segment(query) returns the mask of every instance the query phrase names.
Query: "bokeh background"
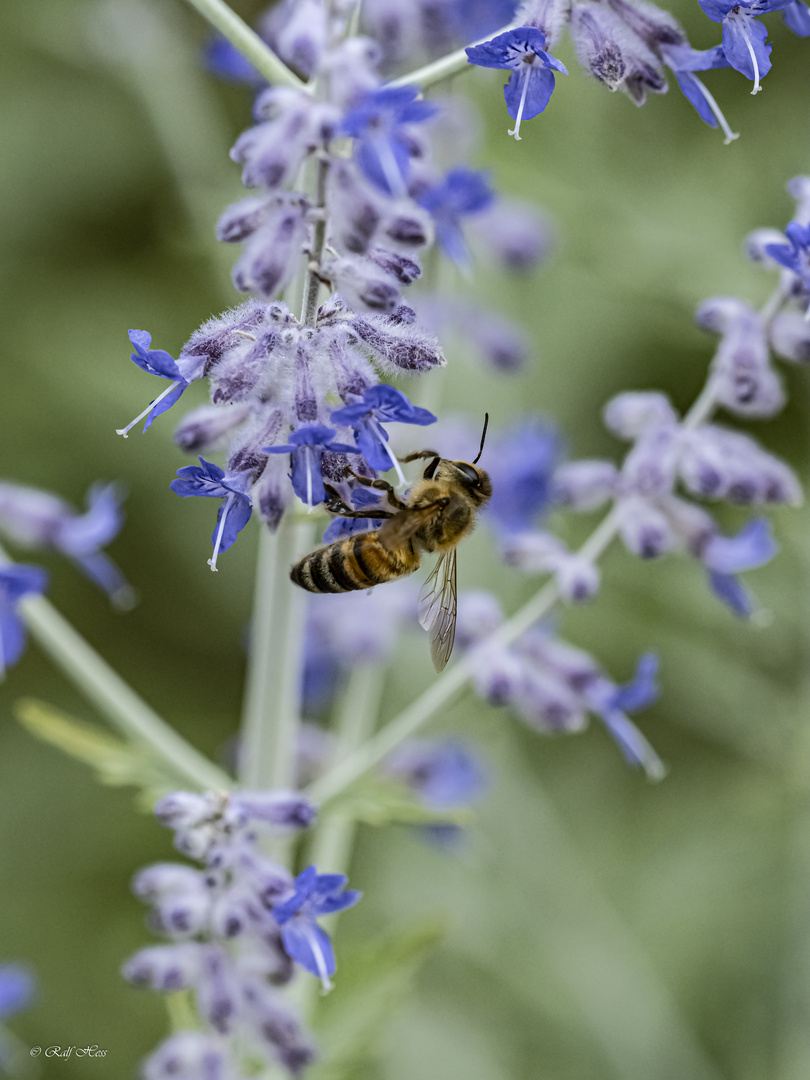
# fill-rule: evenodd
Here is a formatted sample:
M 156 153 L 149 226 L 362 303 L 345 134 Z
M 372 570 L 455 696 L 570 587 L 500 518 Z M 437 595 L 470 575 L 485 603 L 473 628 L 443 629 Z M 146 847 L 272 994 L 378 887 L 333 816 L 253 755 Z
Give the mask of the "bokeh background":
M 490 762 L 493 784 L 461 853 L 447 856 L 404 828 L 362 831 L 351 880 L 366 896 L 340 927 L 338 947 L 346 975 L 335 994 L 352 992 L 350 957 L 381 935 L 439 925 L 443 935 L 407 988 L 393 986 L 376 1025 L 376 1060 L 354 1075 L 372 1080 L 447 1080 L 805 1080 L 810 1074 L 810 739 L 807 732 L 807 513 L 782 509 L 773 514 L 781 555 L 749 579 L 767 616 L 743 625 L 708 593 L 700 568 L 683 559 L 644 565 L 615 549 L 605 558 L 603 590 L 593 606 L 564 613 L 559 627 L 567 639 L 592 651 L 619 682 L 629 677 L 640 651 L 661 653 L 663 697 L 639 722 L 671 770 L 658 786 L 628 769 L 602 729 L 549 741 L 466 694 L 447 710 L 434 730 L 472 735 Z M 228 275 L 233 252 L 215 245 L 212 224 L 243 189 L 226 151 L 249 120 L 250 92 L 216 82 L 198 63 L 207 30 L 194 12 L 177 1 L 4 0 L 0 14 L 0 251 L 3 477 L 50 489 L 78 504 L 95 479 L 119 479 L 128 489 L 126 528 L 111 549 L 141 595 L 138 608 L 121 616 L 66 564 L 50 559 L 52 600 L 140 693 L 196 745 L 219 760 L 238 723 L 256 541 L 252 526 L 212 576 L 206 567 L 213 513 L 206 500 L 179 500 L 167 486 L 184 460 L 172 441 L 172 419 L 124 442 L 113 433 L 145 405 L 153 384 L 129 362 L 128 328 L 140 327 L 174 355 L 195 327 L 237 300 Z M 457 286 L 520 322 L 532 340 L 531 363 L 517 376 L 487 372 L 450 343 L 441 406 L 479 418 L 486 406 L 499 426 L 532 411 L 557 423 L 572 456 L 615 455 L 620 447 L 600 426 L 600 408 L 622 389 L 659 387 L 686 409 L 702 384 L 714 341 L 693 327 L 694 306 L 711 295 L 737 295 L 761 304 L 773 280 L 742 257 L 741 240 L 756 226 L 784 227 L 793 211 L 784 182 L 810 168 L 810 47 L 770 16 L 774 66 L 756 99 L 742 75 L 721 71 L 706 78 L 741 138 L 727 148 L 675 90 L 638 108 L 587 78 L 566 43 L 555 51 L 569 67 L 545 115 L 525 125 L 521 143 L 508 139 L 500 73 L 476 70 L 452 86 L 474 98 L 483 124 L 473 157 L 505 194 L 533 201 L 553 215 L 561 240 L 554 260 L 534 275 L 512 279 L 483 264 Z M 35 1005 L 11 1023 L 26 1046 L 99 1044 L 106 1058 L 41 1062 L 41 1076 L 124 1080 L 167 1030 L 163 1001 L 121 982 L 120 962 L 151 939 L 128 883 L 137 866 L 171 856 L 170 835 L 135 808 L 132 790 L 100 787 L 86 768 L 31 738 L 14 720 L 14 703 L 26 694 L 54 703 L 78 718 L 102 722 L 35 647 L 0 689 L 0 959 L 29 963 L 40 981 Z M 806 475 L 809 371 L 789 369 L 787 409 L 755 432 Z M 461 585 L 494 588 L 511 612 L 527 592 L 527 580 L 499 565 L 491 538 L 481 529 L 462 551 Z M 434 678 L 423 639 L 404 641 L 385 689 L 388 716 Z M 720 32 L 691 0 L 671 4 L 697 48 L 715 44 Z M 588 521 L 559 521 L 567 538 L 582 536 Z M 262 4 L 241 0 L 235 9 L 254 20 Z M 729 510 L 722 522 L 735 530 L 746 516 Z

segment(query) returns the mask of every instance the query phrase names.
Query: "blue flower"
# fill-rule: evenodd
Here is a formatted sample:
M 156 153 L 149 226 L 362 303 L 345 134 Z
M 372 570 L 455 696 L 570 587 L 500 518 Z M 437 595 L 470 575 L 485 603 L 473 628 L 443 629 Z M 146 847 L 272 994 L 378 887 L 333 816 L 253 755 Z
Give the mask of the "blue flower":
M 273 908 L 273 915 L 281 930 L 282 940 L 287 953 L 306 970 L 320 978 L 325 990 L 331 989 L 330 976 L 334 974 L 336 966 L 330 938 L 317 922 L 317 917 L 334 914 L 355 904 L 363 894 L 355 890 L 342 891 L 347 883 L 346 875 L 339 874 L 318 874 L 315 866 L 309 866 L 295 879 L 293 895 Z
M 25 646 L 25 630 L 23 622 L 17 611 L 20 600 L 26 595 L 43 593 L 47 585 L 48 579 L 45 571 L 37 567 L 23 564 L 0 566 L 0 679 L 4 676 L 5 670 L 17 662 L 21 656 Z M 2 1001 L 2 981 L 0 981 L 0 1004 Z M 0 968 L 0 980 L 3 974 Z
M 146 416 L 144 432 L 148 429 L 156 418 L 174 405 L 189 384 L 181 375 L 174 359 L 166 351 L 150 349 L 151 336 L 148 332 L 140 330 L 129 330 L 129 337 L 135 351 L 130 357 L 142 370 L 170 381 L 171 385 L 160 395 L 140 414 L 124 428 L 117 429 L 117 433 L 127 437 L 130 429 Z
M 218 512 L 216 527 L 212 536 L 214 547 L 213 556 L 208 562 L 213 572 L 217 570 L 216 562 L 220 551 L 224 552 L 233 544 L 238 534 L 247 523 L 252 513 L 251 499 L 241 489 L 241 480 L 239 474 L 227 474 L 220 468 L 199 456 L 200 466 L 187 466 L 177 471 L 178 479 L 171 482 L 170 488 L 181 497 L 197 496 L 219 498 L 223 500 Z
M 361 104 L 347 112 L 341 124 L 341 132 L 356 139 L 355 158 L 361 170 L 371 182 L 388 194 L 399 198 L 407 194 L 407 179 L 415 145 L 407 129 L 408 125 L 425 121 L 436 113 L 437 105 L 418 99 L 419 89 L 412 86 L 381 89 L 369 95 Z
M 447 173 L 442 182 L 427 188 L 416 196 L 416 201 L 430 213 L 435 223 L 437 239 L 445 253 L 458 264 L 465 265 L 469 260 L 460 225 L 462 217 L 481 212 L 492 203 L 494 195 L 482 173 L 464 168 L 454 168 Z
M 343 537 L 377 529 L 383 524 L 383 519 L 371 517 L 367 518 L 350 518 L 335 516 L 323 535 L 323 543 L 327 544 Z M 358 486 L 351 491 L 351 505 L 357 509 L 368 507 L 380 508 L 380 500 L 379 493 L 362 486 Z
M 0 1021 L 28 1006 L 33 996 L 35 983 L 33 976 L 26 968 L 13 964 L 0 965 Z
M 70 558 L 93 582 L 106 592 L 115 606 L 122 609 L 130 608 L 134 601 L 134 593 L 118 567 L 101 549 L 119 533 L 123 519 L 120 490 L 113 484 L 93 484 L 86 497 L 87 511 L 81 514 L 63 500 L 48 492 L 11 483 L 0 483 L 0 528 L 15 541 L 26 547 L 40 547 L 56 551 Z
M 770 56 L 771 46 L 766 44 L 767 30 L 764 25 L 756 21 L 757 17 L 787 7 L 792 0 L 720 0 L 700 0 L 700 6 L 711 20 L 722 23 L 722 49 L 730 65 L 754 82 L 752 95 L 761 90 L 760 79 L 766 75 L 771 67 Z
M 331 418 L 333 422 L 353 427 L 358 446 L 368 464 L 376 470 L 386 471 L 392 467 L 396 468 L 401 484 L 406 482 L 395 456 L 388 444 L 388 435 L 381 425 L 381 421 L 410 423 L 424 426 L 436 422 L 436 417 L 426 409 L 413 406 L 402 392 L 386 384 L 381 384 L 367 388 L 359 400 L 333 412 Z
M 481 798 L 487 785 L 488 777 L 483 762 L 465 743 L 458 739 L 436 740 L 425 739 L 406 743 L 387 760 L 386 767 L 388 772 L 411 788 L 427 808 L 433 810 L 449 810 L 468 806 Z M 419 827 L 419 831 L 427 839 L 445 850 L 456 850 L 464 835 L 463 826 L 446 822 Z
M 660 694 L 656 680 L 658 669 L 658 656 L 649 652 L 640 658 L 633 680 L 628 684 L 617 686 L 604 678 L 597 679 L 587 691 L 585 695 L 591 710 L 602 719 L 630 765 L 643 767 L 649 778 L 658 780 L 663 777 L 665 769 L 659 757 L 626 713 L 640 711 L 654 702 Z
M 804 226 L 795 220 L 786 227 L 784 232 L 789 244 L 767 244 L 764 251 L 781 265 L 796 274 L 806 290 L 810 291 L 810 225 Z
M 481 797 L 487 782 L 486 772 L 479 758 L 464 742 L 454 739 L 440 740 L 417 740 L 404 744 L 387 762 L 387 771 L 401 779 L 414 790 L 429 808 L 446 809 L 467 805 Z
M 537 419 L 527 419 L 497 440 L 486 451 L 485 464 L 493 484 L 493 495 L 484 512 L 499 530 L 507 534 L 516 534 L 532 529 L 537 516 L 547 509 L 550 500 L 552 475 L 559 455 L 559 440 L 554 432 Z
M 705 122 L 713 127 L 721 126 L 727 144 L 739 137 L 739 133 L 733 133 L 715 99 L 702 82 L 694 73 L 711 69 L 731 66 L 720 45 L 708 50 L 695 50 L 687 45 L 663 45 L 660 50 L 665 63 L 671 68 L 684 95 Z
M 707 568 L 710 585 L 715 594 L 739 616 L 745 618 L 751 614 L 752 605 L 749 593 L 735 575 L 759 567 L 770 561 L 778 551 L 778 547 L 772 535 L 770 523 L 764 519 L 755 519 L 747 524 L 735 537 L 725 537 L 718 534 L 710 538 L 701 551 L 701 559 Z
M 531 119 L 545 110 L 555 86 L 554 70 L 568 74 L 563 64 L 544 50 L 545 36 L 540 30 L 530 27 L 522 27 L 502 34 L 487 42 L 466 49 L 469 62 L 479 66 L 511 70 L 512 74 L 504 89 L 504 94 L 509 114 L 516 120 L 516 128 L 508 132 L 520 140 L 519 130 L 522 119 Z
M 289 444 L 264 447 L 263 452 L 270 454 L 290 453 L 291 462 L 291 477 L 293 490 L 310 509 L 325 500 L 326 496 L 322 480 L 321 461 L 325 451 L 356 454 L 357 448 L 350 445 L 331 441 L 336 432 L 327 426 L 314 423 L 300 425 L 290 436 Z

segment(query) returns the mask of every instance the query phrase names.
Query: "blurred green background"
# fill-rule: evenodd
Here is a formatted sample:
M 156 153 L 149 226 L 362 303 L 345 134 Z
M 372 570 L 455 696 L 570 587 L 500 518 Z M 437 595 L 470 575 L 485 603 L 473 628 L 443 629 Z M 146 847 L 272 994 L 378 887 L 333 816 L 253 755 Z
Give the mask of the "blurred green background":
M 708 593 L 700 569 L 685 560 L 641 565 L 616 549 L 604 562 L 604 588 L 595 605 L 563 614 L 561 633 L 594 653 L 616 680 L 628 679 L 641 650 L 661 654 L 663 698 L 640 722 L 671 771 L 658 787 L 628 769 L 602 729 L 549 741 L 467 695 L 450 708 L 435 729 L 473 734 L 492 763 L 493 785 L 464 852 L 452 858 L 424 845 L 407 829 L 362 832 L 351 880 L 366 896 L 340 928 L 339 960 L 379 934 L 436 919 L 447 932 L 378 1033 L 379 1059 L 361 1076 L 376 1080 L 696 1080 L 808 1080 L 810 1063 L 810 741 L 807 735 L 807 514 L 786 509 L 773 515 L 782 554 L 749 579 L 771 620 L 741 625 Z M 181 3 L 4 0 L 0 14 L 0 250 L 3 477 L 50 489 L 78 504 L 94 479 L 120 479 L 129 491 L 126 528 L 111 549 L 141 595 L 137 609 L 120 616 L 70 567 L 51 559 L 51 599 L 148 701 L 200 748 L 219 759 L 238 722 L 256 535 L 250 528 L 213 576 L 207 568 L 213 512 L 205 500 L 179 500 L 167 486 L 184 459 L 172 443 L 172 419 L 124 442 L 113 433 L 144 406 L 155 387 L 130 362 L 126 330 L 138 326 L 174 354 L 199 323 L 238 300 L 228 280 L 233 253 L 212 240 L 215 217 L 243 190 L 226 150 L 249 119 L 250 93 L 214 82 L 196 64 L 206 27 Z M 761 304 L 773 279 L 745 262 L 740 244 L 751 228 L 786 225 L 793 209 L 784 182 L 810 169 L 808 48 L 771 15 L 774 67 L 757 98 L 735 72 L 710 73 L 706 80 L 742 137 L 727 148 L 675 90 L 638 108 L 587 78 L 567 43 L 555 51 L 569 67 L 545 115 L 525 125 L 521 143 L 508 139 L 500 73 L 475 71 L 455 84 L 475 97 L 486 126 L 475 156 L 502 192 L 536 202 L 553 215 L 562 239 L 555 260 L 533 277 L 509 278 L 484 265 L 465 288 L 523 324 L 535 347 L 529 368 L 516 377 L 489 373 L 453 353 L 441 388 L 445 405 L 502 422 L 535 410 L 559 423 L 573 457 L 615 453 L 620 449 L 599 425 L 602 403 L 621 389 L 661 387 L 684 409 L 701 387 L 714 341 L 693 327 L 694 306 L 710 295 L 737 295 Z M 128 881 L 142 863 L 171 857 L 170 835 L 134 809 L 131 791 L 100 788 L 86 769 L 27 736 L 12 717 L 15 700 L 32 694 L 89 721 L 99 719 L 35 647 L 0 690 L 0 858 L 5 884 L 0 912 L 0 958 L 30 963 L 40 982 L 37 1004 L 11 1024 L 27 1045 L 100 1045 L 107 1058 L 42 1062 L 42 1076 L 124 1080 L 166 1031 L 163 1002 L 120 981 L 120 962 L 151 939 Z M 789 369 L 790 404 L 775 422 L 759 425 L 763 441 L 807 474 L 808 371 Z M 464 546 L 460 585 L 492 587 L 514 611 L 529 585 L 499 564 L 483 529 Z M 405 642 L 385 695 L 390 716 L 433 677 L 423 639 Z M 697 48 L 716 44 L 720 32 L 692 2 L 672 4 Z M 263 5 L 243 0 L 235 8 L 250 21 Z M 574 538 L 589 526 L 577 520 L 559 526 Z M 746 515 L 729 511 L 721 520 L 735 530 Z M 186 397 L 188 407 L 205 397 L 196 385 Z

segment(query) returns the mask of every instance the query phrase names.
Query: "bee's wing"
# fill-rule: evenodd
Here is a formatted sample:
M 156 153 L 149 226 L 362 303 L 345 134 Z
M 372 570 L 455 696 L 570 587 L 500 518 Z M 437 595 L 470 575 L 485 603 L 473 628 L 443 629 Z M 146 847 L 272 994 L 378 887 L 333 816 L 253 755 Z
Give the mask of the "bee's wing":
M 443 670 L 449 659 L 454 645 L 457 609 L 457 571 L 456 548 L 441 555 L 423 587 L 419 599 L 419 621 L 423 628 L 430 632 L 431 654 L 434 666 L 437 671 Z
M 433 503 L 421 508 L 405 508 L 396 513 L 381 526 L 379 532 L 379 540 L 383 547 L 390 551 L 400 548 L 406 544 L 414 534 L 441 511 L 441 507 Z

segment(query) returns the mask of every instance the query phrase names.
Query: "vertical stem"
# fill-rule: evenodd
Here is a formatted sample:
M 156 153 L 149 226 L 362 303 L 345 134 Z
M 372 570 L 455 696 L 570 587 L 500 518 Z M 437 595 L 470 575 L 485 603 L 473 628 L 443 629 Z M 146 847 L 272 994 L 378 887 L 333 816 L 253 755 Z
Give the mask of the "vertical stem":
M 300 713 L 300 679 L 305 595 L 289 581 L 289 568 L 305 547 L 309 533 L 309 524 L 293 521 L 286 517 L 274 537 L 266 528 L 261 532 L 249 661 L 243 718 L 239 776 L 244 787 L 289 789 L 294 786 L 295 735 Z
M 301 317 L 301 324 L 309 326 L 315 326 L 317 316 L 320 285 L 320 267 L 326 235 L 327 218 L 326 211 L 326 187 L 329 168 L 328 150 L 324 147 L 318 158 L 315 200 L 318 213 L 314 230 L 312 250 L 305 283 Z
M 385 676 L 385 671 L 380 664 L 363 663 L 352 670 L 337 717 L 335 732 L 338 738 L 337 760 L 341 760 L 359 747 L 373 732 L 376 727 Z M 335 815 L 326 818 L 318 827 L 309 850 L 309 861 L 329 873 L 347 873 L 357 824 L 349 818 Z

